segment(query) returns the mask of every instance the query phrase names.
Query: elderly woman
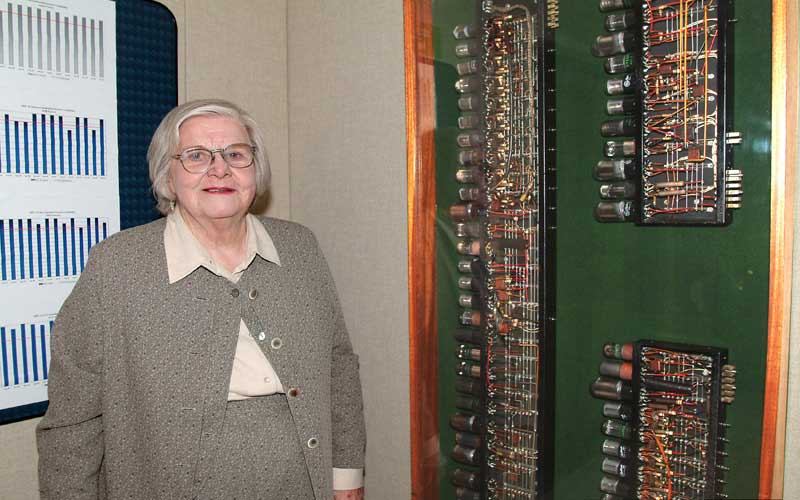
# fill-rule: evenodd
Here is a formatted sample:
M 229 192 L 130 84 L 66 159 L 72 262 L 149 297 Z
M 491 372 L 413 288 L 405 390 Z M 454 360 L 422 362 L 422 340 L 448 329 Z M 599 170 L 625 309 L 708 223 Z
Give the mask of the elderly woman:
M 338 499 L 363 497 L 362 477 L 365 436 L 357 359 L 352 350 L 331 276 L 313 234 L 298 224 L 247 214 L 256 196 L 265 191 L 270 175 L 259 128 L 248 114 L 227 101 L 208 100 L 185 103 L 166 115 L 154 135 L 148 154 L 151 181 L 164 219 L 119 233 L 93 248 L 87 266 L 58 315 L 53 332 L 48 411 L 37 428 L 41 498 L 236 499 Z

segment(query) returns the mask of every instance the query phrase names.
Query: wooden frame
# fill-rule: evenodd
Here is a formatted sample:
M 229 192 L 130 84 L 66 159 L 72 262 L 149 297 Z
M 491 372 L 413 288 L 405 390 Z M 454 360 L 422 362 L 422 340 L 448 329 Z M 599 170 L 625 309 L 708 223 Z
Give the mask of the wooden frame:
M 797 29 L 798 7 L 797 0 L 773 0 L 772 25 L 772 109 L 771 207 L 769 305 L 767 359 L 762 435 L 759 498 L 783 498 L 783 493 L 789 341 L 792 271 L 793 229 L 794 169 L 797 159 L 794 133 L 797 127 L 798 51 L 798 38 Z
M 413 499 L 436 500 L 438 496 L 438 435 L 437 386 L 428 382 L 436 380 L 438 367 L 435 302 L 429 297 L 435 297 L 435 149 L 433 136 L 435 125 L 431 0 L 404 0 L 405 66 L 406 70 L 407 144 L 409 247 L 409 289 L 411 424 L 411 490 Z M 767 366 L 763 418 L 759 494 L 760 499 L 782 498 L 783 494 L 791 287 L 792 277 L 794 175 L 797 153 L 793 133 L 797 129 L 798 49 L 798 0 L 772 0 L 772 128 L 770 267 Z
M 429 382 L 438 378 L 438 348 L 435 301 L 428 299 L 436 294 L 436 273 L 435 222 L 436 217 L 434 132 L 435 128 L 434 83 L 431 0 L 404 0 L 404 31 L 405 41 L 408 199 L 409 277 L 409 325 L 411 461 L 411 491 L 413 499 L 437 500 L 438 496 L 438 395 L 437 384 Z

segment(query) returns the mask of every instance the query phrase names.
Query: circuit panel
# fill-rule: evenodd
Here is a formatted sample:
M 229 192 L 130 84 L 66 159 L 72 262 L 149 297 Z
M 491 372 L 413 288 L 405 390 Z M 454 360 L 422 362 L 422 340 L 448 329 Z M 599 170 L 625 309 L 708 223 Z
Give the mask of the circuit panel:
M 729 90 L 729 0 L 652 0 L 635 4 L 628 0 L 601 0 L 601 10 L 613 11 L 606 19 L 606 28 L 611 34 L 598 36 L 592 49 L 596 55 L 608 57 L 604 66 L 609 74 L 607 113 L 624 116 L 603 122 L 600 133 L 609 139 L 604 149 L 609 159 L 599 162 L 594 175 L 600 181 L 613 181 L 601 186 L 600 195 L 604 200 L 596 209 L 596 218 L 601 221 L 631 220 L 646 225 L 673 224 L 725 225 L 730 222 L 730 210 L 741 207 L 742 173 L 731 166 L 731 147 L 742 140 L 737 132 L 728 132 L 731 120 L 727 105 Z
M 553 146 L 554 138 L 552 93 L 543 92 L 553 88 L 552 57 L 552 34 L 557 12 L 554 2 L 527 1 L 511 4 L 482 1 L 479 7 L 478 25 L 455 27 L 456 53 L 464 59 L 457 67 L 461 133 L 458 137 L 460 167 L 456 174 L 461 201 L 450 207 L 450 217 L 454 221 L 458 252 L 466 257 L 459 263 L 462 313 L 457 366 L 460 411 L 450 421 L 457 431 L 453 459 L 478 469 L 458 468 L 450 478 L 456 487 L 456 498 L 519 499 L 544 498 L 541 492 L 551 489 L 552 468 L 541 463 L 540 456 L 551 458 L 552 434 L 541 431 L 553 407 L 546 404 L 552 369 L 546 362 L 552 325 L 552 306 L 544 295 L 553 284 L 546 267 L 545 249 L 553 245 L 554 180 L 545 174 L 554 169 Z
M 590 386 L 594 397 L 607 400 L 603 406 L 603 415 L 608 418 L 601 427 L 606 439 L 601 447 L 604 456 L 600 489 L 612 498 L 634 498 L 644 500 L 694 500 L 723 498 L 725 443 L 725 405 L 732 403 L 735 396 L 735 366 L 727 364 L 727 353 L 724 349 L 649 341 L 641 341 L 631 344 L 606 344 L 604 351 L 605 360 L 600 364 L 600 377 Z

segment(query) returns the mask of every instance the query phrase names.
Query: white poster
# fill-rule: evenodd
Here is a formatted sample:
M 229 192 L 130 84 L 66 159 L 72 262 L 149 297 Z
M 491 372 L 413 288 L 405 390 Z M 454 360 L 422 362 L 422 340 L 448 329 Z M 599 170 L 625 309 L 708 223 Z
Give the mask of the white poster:
M 23 0 L 0 2 L 0 411 L 46 400 L 51 322 L 86 264 L 90 248 L 120 229 L 119 210 L 116 83 L 115 4 L 109 0 L 66 0 L 55 3 Z

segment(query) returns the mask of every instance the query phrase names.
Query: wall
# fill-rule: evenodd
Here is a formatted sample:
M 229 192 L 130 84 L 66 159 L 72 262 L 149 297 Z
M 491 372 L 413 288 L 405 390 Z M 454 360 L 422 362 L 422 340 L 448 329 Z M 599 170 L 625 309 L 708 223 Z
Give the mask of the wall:
M 329 260 L 341 296 L 344 312 L 356 351 L 360 355 L 368 435 L 367 456 L 367 495 L 385 500 L 410 498 L 409 428 L 406 171 L 402 2 L 295 0 L 289 1 L 289 124 L 291 180 L 291 218 L 312 227 Z

